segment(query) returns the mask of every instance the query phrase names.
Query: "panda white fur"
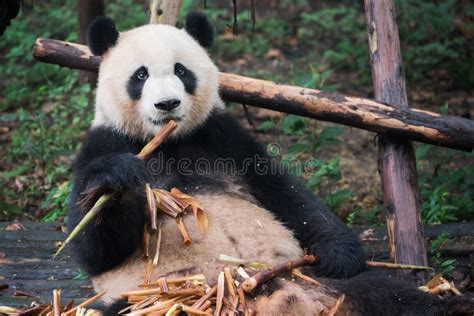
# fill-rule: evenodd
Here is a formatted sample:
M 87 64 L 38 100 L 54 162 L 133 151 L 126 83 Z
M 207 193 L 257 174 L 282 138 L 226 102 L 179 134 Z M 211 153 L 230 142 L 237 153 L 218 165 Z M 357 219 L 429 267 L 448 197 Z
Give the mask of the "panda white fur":
M 68 219 L 69 229 L 75 227 L 91 205 L 79 202 L 85 200 L 94 201 L 101 193 L 114 191 L 121 192 L 82 233 L 73 243 L 77 260 L 90 275 L 96 291 L 108 290 L 104 301 L 109 304 L 120 298 L 120 293 L 142 283 L 145 271 L 145 264 L 140 255 L 144 225 L 147 217 L 144 184 L 151 183 L 152 187 L 168 189 L 176 187 L 198 199 L 209 216 L 209 230 L 204 235 L 199 232 L 191 217 L 184 218 L 193 241 L 192 245 L 184 246 L 174 220 L 162 217 L 163 238 L 159 265 L 153 277 L 203 273 L 214 282 L 221 265 L 216 259 L 222 254 L 274 264 L 301 256 L 304 248 L 320 257 L 319 263 L 311 269 L 315 275 L 336 278 L 355 276 L 364 269 L 364 257 L 358 240 L 321 202 L 293 178 L 283 172 L 275 173 L 268 172 L 270 161 L 263 148 L 248 135 L 230 115 L 226 114 L 218 92 L 218 70 L 204 50 L 212 45 L 213 29 L 204 15 L 195 12 L 188 14 L 184 30 L 164 25 L 147 25 L 118 34 L 112 19 L 101 17 L 91 23 L 89 31 L 89 45 L 93 53 L 102 56 L 99 74 L 94 122 L 75 164 L 75 182 L 71 198 L 71 209 Z M 134 157 L 151 137 L 170 119 L 176 120 L 178 127 L 167 142 L 145 162 Z M 238 174 L 219 168 L 189 174 L 180 170 L 179 161 L 188 161 L 192 167 L 204 159 L 212 167 L 220 159 L 230 159 L 234 164 L 234 170 L 246 170 Z M 175 162 L 171 169 L 157 170 L 167 162 Z M 116 305 L 108 311 L 112 314 L 119 309 Z M 342 286 L 347 293 L 347 283 L 342 282 Z

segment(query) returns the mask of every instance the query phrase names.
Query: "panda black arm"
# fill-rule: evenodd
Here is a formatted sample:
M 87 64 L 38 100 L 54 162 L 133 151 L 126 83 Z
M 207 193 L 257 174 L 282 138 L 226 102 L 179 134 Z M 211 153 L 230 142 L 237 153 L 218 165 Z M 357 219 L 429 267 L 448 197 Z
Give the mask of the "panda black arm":
M 349 277 L 357 274 L 365 268 L 363 252 L 360 243 L 347 226 L 337 219 L 331 211 L 311 192 L 300 183 L 293 176 L 279 172 L 279 167 L 276 171 L 271 167 L 279 163 L 268 156 L 260 144 L 256 143 L 250 135 L 241 127 L 239 123 L 228 114 L 222 113 L 215 113 L 207 122 L 209 134 L 199 138 L 201 142 L 205 141 L 209 142 L 208 151 L 218 148 L 224 151 L 218 153 L 217 157 L 229 157 L 246 165 L 241 168 L 246 171 L 243 177 L 247 183 L 250 192 L 264 208 L 270 211 L 293 232 L 302 247 L 319 256 L 319 262 L 315 267 L 315 271 L 319 276 L 338 277 Z M 258 162 L 255 157 L 259 157 Z
M 309 252 L 318 256 L 319 260 L 314 270 L 317 275 L 329 277 L 351 277 L 361 272 L 365 268 L 364 255 L 360 243 L 347 226 L 340 222 L 321 201 L 290 175 L 253 175 L 250 179 L 250 187 L 253 195 L 265 208 L 269 210 L 293 232 L 303 248 L 307 248 Z
M 91 275 L 96 275 L 108 270 L 119 264 L 136 251 L 141 243 L 145 218 L 145 198 L 143 190 L 146 174 L 143 162 L 134 157 L 142 145 L 133 142 L 127 138 L 107 129 L 98 128 L 91 130 L 75 163 L 75 181 L 71 195 L 70 210 L 68 217 L 68 226 L 70 231 L 76 226 L 90 208 L 92 204 L 100 194 L 115 191 L 119 192 L 115 200 L 109 202 L 95 219 L 85 227 L 80 236 L 73 240 L 74 252 L 83 268 Z M 88 205 L 84 206 L 79 202 L 84 196 L 84 192 L 94 191 L 98 189 L 96 196 Z

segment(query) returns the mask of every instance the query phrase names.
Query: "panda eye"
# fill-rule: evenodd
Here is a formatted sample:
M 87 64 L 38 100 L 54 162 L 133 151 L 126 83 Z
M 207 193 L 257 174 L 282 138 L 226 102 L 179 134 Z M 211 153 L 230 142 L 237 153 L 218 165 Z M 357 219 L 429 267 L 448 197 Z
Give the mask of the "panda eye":
M 176 64 L 175 67 L 175 75 L 177 75 L 179 77 L 184 76 L 186 72 L 186 68 L 182 65 L 180 64 Z
M 146 80 L 148 78 L 148 74 L 146 70 L 142 70 L 140 71 L 136 74 L 136 78 L 140 80 Z

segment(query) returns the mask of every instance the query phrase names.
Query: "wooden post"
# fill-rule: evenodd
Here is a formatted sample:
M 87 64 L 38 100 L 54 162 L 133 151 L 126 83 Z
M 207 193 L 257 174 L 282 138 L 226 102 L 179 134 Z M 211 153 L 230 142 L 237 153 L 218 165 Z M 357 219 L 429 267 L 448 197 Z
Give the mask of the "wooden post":
M 407 140 L 378 135 L 379 157 L 379 171 L 381 176 L 388 233 L 390 241 L 391 255 L 396 263 L 419 265 L 427 266 L 427 255 L 425 247 L 423 228 L 421 224 L 420 203 L 417 181 L 416 161 L 412 144 Z M 372 76 L 376 101 L 389 104 L 395 107 L 408 108 L 405 82 L 398 31 L 396 23 L 394 4 L 392 0 L 365 0 L 365 12 L 368 30 Z M 426 276 L 422 271 L 421 275 L 417 275 L 418 281 L 425 282 Z M 401 274 L 411 273 L 400 269 Z
M 179 12 L 181 5 L 181 0 L 150 0 L 150 24 L 165 24 L 175 26 L 179 17 Z
M 78 8 L 79 35 L 79 42 L 82 44 L 87 44 L 87 31 L 89 24 L 95 17 L 104 15 L 105 11 L 105 5 L 104 0 L 78 0 L 77 4 Z M 80 83 L 88 83 L 95 87 L 97 79 L 97 74 L 85 71 L 80 71 Z

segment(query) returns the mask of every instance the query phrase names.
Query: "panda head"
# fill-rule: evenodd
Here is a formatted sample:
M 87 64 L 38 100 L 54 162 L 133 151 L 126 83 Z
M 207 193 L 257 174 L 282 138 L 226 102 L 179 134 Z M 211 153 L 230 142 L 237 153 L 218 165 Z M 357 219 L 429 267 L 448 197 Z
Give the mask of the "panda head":
M 174 137 L 189 133 L 204 122 L 214 108 L 224 108 L 218 93 L 218 70 L 209 57 L 206 51 L 213 43 L 213 29 L 205 15 L 195 12 L 187 14 L 185 29 L 179 29 L 166 25 L 146 25 L 121 33 L 116 30 L 113 20 L 106 17 L 100 17 L 91 22 L 88 35 L 89 47 L 94 55 L 103 56 L 99 71 L 96 102 L 96 111 L 93 125 L 110 127 L 135 138 L 145 139 L 155 134 L 168 121 L 172 119 L 178 123 L 178 129 L 173 133 Z

